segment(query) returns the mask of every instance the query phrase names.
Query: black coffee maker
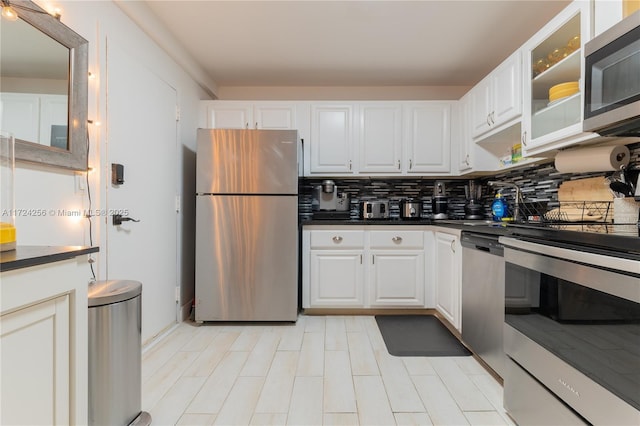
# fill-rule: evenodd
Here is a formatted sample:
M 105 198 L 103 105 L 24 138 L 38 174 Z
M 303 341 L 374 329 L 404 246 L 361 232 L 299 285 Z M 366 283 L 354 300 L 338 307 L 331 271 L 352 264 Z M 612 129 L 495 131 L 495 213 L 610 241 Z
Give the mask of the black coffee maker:
M 465 190 L 466 203 L 464 208 L 466 220 L 475 220 L 484 219 L 483 210 L 481 202 L 482 193 L 482 189 L 481 185 L 477 182 L 473 180 L 469 180 L 469 184 L 464 186 Z
M 448 217 L 447 211 L 448 207 L 448 198 L 446 195 L 446 190 L 444 182 L 440 181 L 436 181 L 434 185 L 434 194 L 432 198 L 432 207 L 433 219 L 447 219 Z

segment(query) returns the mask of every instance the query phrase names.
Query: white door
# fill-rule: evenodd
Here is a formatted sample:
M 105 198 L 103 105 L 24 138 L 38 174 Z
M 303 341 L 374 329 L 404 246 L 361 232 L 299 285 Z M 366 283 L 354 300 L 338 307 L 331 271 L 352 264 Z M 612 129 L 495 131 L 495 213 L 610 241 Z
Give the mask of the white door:
M 371 256 L 371 289 L 370 302 L 371 306 L 409 306 L 424 307 L 424 251 L 397 251 L 374 251 Z
M 450 130 L 451 124 L 451 104 L 446 102 L 423 102 L 407 106 L 405 113 L 405 144 L 407 155 L 405 162 L 405 167 L 408 173 L 450 173 L 451 146 L 450 148 L 451 134 Z
M 362 264 L 363 251 L 348 251 L 312 250 L 310 254 L 310 307 L 364 307 Z
M 218 103 L 214 104 L 210 104 L 207 108 L 207 120 L 209 128 L 228 129 L 240 129 L 253 128 L 252 105 L 248 103 L 246 104 L 229 104 Z
M 522 101 L 521 52 L 519 50 L 495 70 L 491 73 L 492 83 L 492 91 L 493 107 L 491 113 L 491 121 L 494 126 L 497 126 L 521 115 L 522 109 Z
M 402 132 L 402 111 L 401 104 L 385 103 L 377 104 L 362 104 L 360 107 L 359 140 L 360 156 L 359 173 L 386 173 L 401 174 Z
M 130 279 L 142 282 L 142 342 L 146 341 L 175 323 L 177 317 L 176 300 L 177 270 L 177 220 L 176 205 L 177 183 L 177 155 L 176 90 L 169 85 L 118 46 L 109 39 L 107 47 L 107 167 L 111 168 L 111 162 L 124 165 L 124 184 L 117 186 L 111 184 L 111 173 L 108 169 L 107 195 L 106 206 L 111 212 L 122 210 L 140 223 L 126 222 L 119 226 L 114 226 L 109 217 L 106 224 L 107 279 Z
M 471 113 L 471 122 L 472 136 L 476 137 L 490 130 L 491 128 L 490 114 L 492 110 L 491 89 L 491 77 L 487 77 L 479 83 L 470 91 Z
M 317 174 L 328 173 L 353 173 L 355 166 L 352 161 L 353 129 L 353 105 L 312 105 L 311 124 L 311 173 Z
M 453 325 L 459 329 L 459 298 L 460 290 L 458 269 L 459 265 L 456 252 L 458 243 L 457 236 L 436 232 L 435 257 L 435 266 L 436 270 L 435 283 L 435 287 L 436 309 Z

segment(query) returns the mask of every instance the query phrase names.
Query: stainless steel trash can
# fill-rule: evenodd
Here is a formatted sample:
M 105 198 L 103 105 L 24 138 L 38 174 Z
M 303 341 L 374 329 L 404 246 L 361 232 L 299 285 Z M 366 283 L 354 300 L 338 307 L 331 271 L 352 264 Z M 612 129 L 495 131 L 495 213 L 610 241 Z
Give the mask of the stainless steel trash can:
M 89 404 L 88 409 L 89 425 L 112 425 L 149 424 L 151 419 L 148 413 L 141 412 L 141 299 L 142 285 L 139 281 L 123 280 L 98 281 L 89 287 L 88 294 L 89 347 L 88 352 L 89 378 Z

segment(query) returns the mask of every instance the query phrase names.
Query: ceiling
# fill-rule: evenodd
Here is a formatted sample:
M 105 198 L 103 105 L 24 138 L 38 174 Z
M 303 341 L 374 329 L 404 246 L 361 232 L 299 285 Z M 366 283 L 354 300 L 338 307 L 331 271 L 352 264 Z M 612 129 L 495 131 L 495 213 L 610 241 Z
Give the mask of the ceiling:
M 570 0 L 414 1 L 148 1 L 147 5 L 219 86 L 473 86 L 568 4 Z

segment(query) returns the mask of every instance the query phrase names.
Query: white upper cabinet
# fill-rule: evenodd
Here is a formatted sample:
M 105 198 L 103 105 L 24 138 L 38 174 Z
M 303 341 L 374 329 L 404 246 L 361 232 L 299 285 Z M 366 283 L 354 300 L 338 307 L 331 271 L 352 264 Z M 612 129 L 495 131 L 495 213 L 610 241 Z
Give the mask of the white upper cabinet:
M 404 172 L 408 175 L 416 174 L 433 175 L 451 173 L 451 102 L 425 101 L 422 102 L 405 103 L 403 110 L 404 122 L 405 120 L 403 142 L 404 150 Z
M 292 103 L 280 102 L 256 102 L 234 101 L 208 101 L 206 104 L 206 127 L 211 128 L 242 129 L 296 129 L 296 105 Z
M 402 106 L 398 103 L 373 103 L 359 105 L 359 150 L 360 154 L 359 173 L 375 173 L 394 174 L 401 173 L 402 169 L 401 159 L 402 151 Z
M 597 134 L 582 131 L 583 111 L 584 73 L 583 44 L 591 38 L 590 1 L 575 1 L 570 4 L 526 43 L 523 49 L 524 54 L 523 71 L 524 80 L 522 132 L 522 150 L 525 157 L 549 152 L 595 138 Z M 579 92 L 558 99 L 550 100 L 549 89 L 559 84 L 569 82 L 578 82 Z M 568 48 L 575 36 L 581 38 L 576 50 Z
M 230 129 L 244 129 L 249 128 L 249 123 L 253 122 L 253 109 L 251 104 L 219 102 L 210 102 L 207 107 L 207 128 Z
M 355 139 L 354 134 L 354 104 L 329 104 L 319 103 L 311 106 L 311 135 L 309 143 L 310 147 L 310 173 L 315 174 L 352 174 L 354 170 L 353 147 Z
M 471 137 L 470 124 L 470 94 L 468 93 L 461 98 L 456 107 L 457 111 L 456 120 L 453 121 L 452 130 L 454 134 L 452 137 L 452 149 L 454 145 L 457 149 L 458 168 L 458 172 L 462 174 L 473 171 L 474 167 L 473 162 L 473 141 Z
M 470 91 L 471 121 L 472 137 L 477 138 L 483 135 L 496 132 L 500 129 L 512 125 L 522 114 L 522 82 L 521 77 L 522 61 L 520 49 L 509 57 Z

